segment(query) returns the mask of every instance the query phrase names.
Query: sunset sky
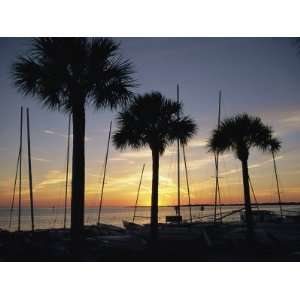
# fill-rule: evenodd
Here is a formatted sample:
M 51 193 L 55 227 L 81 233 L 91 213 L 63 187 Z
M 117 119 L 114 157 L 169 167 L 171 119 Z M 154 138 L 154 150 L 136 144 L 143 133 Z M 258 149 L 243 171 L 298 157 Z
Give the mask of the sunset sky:
M 283 201 L 298 201 L 300 197 L 300 138 L 300 58 L 290 39 L 252 38 L 124 38 L 115 40 L 121 41 L 121 53 L 124 58 L 130 58 L 136 69 L 135 77 L 140 85 L 135 92 L 141 93 L 157 90 L 169 98 L 176 99 L 176 84 L 180 84 L 180 98 L 184 106 L 184 111 L 196 121 L 199 131 L 186 148 L 192 203 L 213 203 L 214 183 L 214 165 L 213 156 L 207 152 L 206 142 L 217 121 L 218 101 L 218 91 L 222 89 L 222 118 L 238 113 L 246 112 L 261 117 L 265 123 L 272 126 L 276 134 L 283 142 L 282 150 L 278 155 L 277 160 Z M 35 205 L 40 207 L 63 206 L 67 137 L 67 116 L 60 112 L 47 111 L 37 100 L 30 97 L 23 97 L 12 84 L 10 72 L 14 59 L 28 50 L 31 42 L 30 38 L 0 38 L 0 93 L 1 97 L 0 124 L 0 207 L 6 207 L 10 205 L 16 166 L 19 138 L 19 117 L 21 105 L 30 108 L 31 124 L 33 179 Z M 151 193 L 151 154 L 149 149 L 135 151 L 128 149 L 121 153 L 112 146 L 109 156 L 103 205 L 134 205 L 142 164 L 146 163 L 140 198 L 140 205 L 149 205 Z M 105 111 L 95 111 L 92 107 L 88 107 L 86 117 L 86 206 L 98 206 L 103 169 L 104 158 L 110 120 L 114 120 L 117 112 Z M 271 156 L 252 150 L 249 161 L 250 174 L 258 201 L 277 201 L 275 181 Z M 231 152 L 220 157 L 220 181 L 222 203 L 242 202 L 241 165 Z M 169 147 L 161 159 L 159 197 L 159 205 L 170 205 L 176 203 L 177 192 L 176 185 L 176 146 Z M 28 204 L 27 152 L 24 136 L 23 165 L 24 205 Z M 187 204 L 187 196 L 183 165 L 182 163 L 182 202 Z

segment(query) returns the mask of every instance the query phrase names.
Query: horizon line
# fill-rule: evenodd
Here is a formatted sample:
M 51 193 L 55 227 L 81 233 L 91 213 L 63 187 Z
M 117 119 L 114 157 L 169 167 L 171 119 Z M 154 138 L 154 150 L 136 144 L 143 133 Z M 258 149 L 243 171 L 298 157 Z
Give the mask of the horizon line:
M 182 207 L 187 207 L 192 206 L 190 207 L 206 206 L 213 207 L 216 205 L 212 203 L 200 203 L 198 204 L 192 204 L 190 205 L 186 204 L 179 206 Z M 134 208 L 134 205 L 106 205 L 102 207 L 111 208 Z M 259 203 L 252 203 L 250 204 L 254 206 L 267 205 L 279 205 L 279 203 L 277 202 L 263 202 Z M 37 206 L 33 208 L 35 208 L 42 209 L 40 208 L 48 209 L 59 208 L 63 209 L 65 207 L 63 206 Z M 300 201 L 284 201 L 286 202 L 281 202 L 281 205 L 300 205 Z M 243 203 L 223 203 L 218 205 L 219 206 L 242 206 L 245 204 Z M 151 208 L 151 205 L 139 205 L 136 207 L 147 208 Z M 177 205 L 159 205 L 159 207 L 177 207 Z M 97 209 L 100 207 L 96 206 L 88 206 L 85 208 L 90 209 Z M 10 209 L 10 207 L 8 206 L 0 206 L 0 209 Z M 21 207 L 25 209 L 30 209 L 30 207 L 31 206 L 28 205 Z M 71 205 L 66 208 L 71 209 Z

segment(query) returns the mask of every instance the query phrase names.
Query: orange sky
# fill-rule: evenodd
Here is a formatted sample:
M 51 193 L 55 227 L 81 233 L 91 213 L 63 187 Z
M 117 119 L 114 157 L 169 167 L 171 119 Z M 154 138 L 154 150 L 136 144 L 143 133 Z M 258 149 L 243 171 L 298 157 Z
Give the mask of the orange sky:
M 146 163 L 140 194 L 139 205 L 149 205 L 151 196 L 151 183 L 152 175 L 150 150 L 118 152 L 113 149 L 110 154 L 107 171 L 107 178 L 104 193 L 103 205 L 112 206 L 125 205 L 134 205 L 142 164 Z M 192 203 L 213 203 L 214 184 L 213 159 L 211 155 L 206 152 L 205 140 L 196 137 L 186 149 L 188 162 L 190 186 Z M 58 169 L 51 168 L 51 162 L 36 158 L 33 161 L 34 170 L 40 167 L 45 168 L 46 164 L 47 170 L 39 176 L 34 176 L 34 192 L 35 204 L 40 207 L 63 206 L 65 178 L 64 164 L 61 160 L 62 168 Z M 271 156 L 266 154 L 259 154 L 254 150 L 255 163 L 250 158 L 249 168 L 257 198 L 259 202 L 277 201 L 275 181 Z M 240 162 L 231 154 L 226 154 L 220 157 L 220 180 L 222 199 L 223 203 L 242 202 L 242 191 Z M 161 160 L 160 173 L 159 204 L 164 205 L 177 204 L 176 152 L 175 145 L 168 149 Z M 288 156 L 278 155 L 277 159 L 284 201 L 298 201 L 299 191 L 297 184 L 298 178 L 290 171 L 292 167 L 293 155 Z M 102 177 L 102 164 L 101 160 L 96 161 L 92 167 L 87 159 L 86 178 L 86 206 L 98 206 Z M 13 176 L 3 184 L 8 192 L 1 194 L 1 206 L 10 206 Z M 23 205 L 28 206 L 29 202 L 27 169 L 26 162 L 24 158 L 23 195 Z M 183 163 L 181 163 L 181 188 L 182 204 L 188 204 L 187 191 Z M 87 149 L 91 145 L 87 141 Z

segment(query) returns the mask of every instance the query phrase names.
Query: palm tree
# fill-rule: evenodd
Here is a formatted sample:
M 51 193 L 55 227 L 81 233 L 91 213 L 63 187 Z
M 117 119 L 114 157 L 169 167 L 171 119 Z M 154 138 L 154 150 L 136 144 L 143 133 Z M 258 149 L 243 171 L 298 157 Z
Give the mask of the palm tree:
M 196 133 L 196 126 L 192 119 L 187 116 L 181 116 L 182 108 L 181 104 L 165 98 L 159 91 L 136 96 L 130 106 L 118 114 L 117 121 L 117 129 L 113 136 L 113 142 L 117 148 L 123 150 L 128 147 L 135 149 L 150 147 L 152 154 L 152 185 L 151 208 L 151 236 L 154 241 L 157 239 L 158 212 L 158 198 L 159 176 L 159 159 L 167 147 L 175 141 L 179 139 L 182 144 L 186 144 L 191 137 Z
M 215 129 L 212 134 L 208 143 L 209 151 L 221 154 L 227 151 L 231 151 L 235 153 L 236 157 L 242 162 L 242 169 L 244 192 L 244 197 L 247 227 L 249 236 L 252 236 L 253 230 L 253 224 L 251 212 L 251 206 L 248 175 L 248 161 L 250 149 L 254 147 L 264 151 L 275 152 L 279 151 L 281 143 L 277 139 L 273 137 L 273 132 L 271 127 L 264 125 L 260 118 L 250 116 L 246 114 L 240 114 L 230 118 L 228 118 L 221 122 L 219 129 Z
M 119 44 L 108 38 L 96 38 L 92 39 L 82 38 L 34 38 L 28 55 L 19 57 L 13 65 L 12 71 L 14 83 L 19 90 L 25 95 L 37 96 L 44 106 L 52 110 L 61 110 L 72 113 L 73 127 L 73 155 L 72 186 L 71 221 L 71 230 L 73 239 L 79 238 L 83 229 L 84 221 L 85 153 L 84 149 L 85 129 L 85 109 L 87 104 L 91 104 L 97 109 L 103 109 L 107 108 L 114 109 L 120 105 L 126 104 L 132 95 L 131 89 L 135 84 L 131 76 L 133 72 L 131 63 L 127 60 L 122 60 L 118 54 Z

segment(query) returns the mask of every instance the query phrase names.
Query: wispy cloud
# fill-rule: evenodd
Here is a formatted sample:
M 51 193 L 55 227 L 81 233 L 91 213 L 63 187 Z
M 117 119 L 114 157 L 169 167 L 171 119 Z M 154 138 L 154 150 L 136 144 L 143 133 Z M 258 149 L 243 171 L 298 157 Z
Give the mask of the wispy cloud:
M 51 130 L 44 130 L 41 132 L 52 135 L 56 133 L 55 132 Z
M 151 158 L 152 155 L 151 150 L 147 149 L 142 149 L 144 150 L 138 150 L 125 152 L 121 152 L 119 157 L 115 157 L 114 159 L 116 160 L 118 159 L 122 160 L 127 159 L 132 159 L 147 158 Z M 164 153 L 163 155 L 164 157 L 167 156 L 173 155 L 177 152 L 172 150 L 167 149 Z
M 105 188 L 105 193 L 112 193 L 116 192 L 127 193 L 131 190 L 135 195 L 139 180 L 139 174 L 133 173 L 135 174 L 127 174 L 127 176 L 120 176 L 122 177 L 114 176 L 107 176 Z M 175 192 L 175 184 L 171 178 L 161 175 L 159 177 L 160 185 L 160 189 L 166 191 L 166 187 L 171 187 Z M 147 170 L 144 174 L 143 179 L 141 190 L 145 192 L 149 193 L 149 187 L 152 181 L 152 172 Z M 87 184 L 86 191 L 87 194 L 96 194 L 100 192 L 101 183 L 93 183 Z
M 248 166 L 248 169 L 252 169 L 257 168 L 274 161 L 272 159 L 268 159 L 268 160 L 263 161 L 259 163 L 252 164 Z M 223 176 L 233 174 L 240 172 L 241 172 L 242 169 L 240 168 L 235 168 L 228 171 L 220 173 L 220 176 Z M 281 156 L 277 156 L 275 159 L 276 161 L 282 159 L 283 159 L 284 156 L 282 154 Z
M 213 159 L 211 158 L 207 158 L 203 159 L 195 160 L 188 161 L 188 169 L 191 170 L 195 170 L 199 169 L 204 166 L 209 164 L 213 164 Z M 181 166 L 184 167 L 184 165 Z
M 298 131 L 300 128 L 300 112 L 288 112 L 290 113 L 286 116 L 282 118 L 278 118 L 278 128 L 275 132 L 279 134 L 277 135 L 282 135 L 286 133 L 288 133 L 292 131 Z
M 141 158 L 146 158 L 151 157 L 151 151 L 149 150 L 142 150 L 138 151 L 134 151 L 122 152 L 119 157 L 120 158 L 131 158 L 129 159 L 136 158 L 134 159 Z
M 298 114 L 285 118 L 281 119 L 280 122 L 283 123 L 290 125 L 299 125 L 300 127 L 300 113 L 296 113 Z
M 43 188 L 50 186 L 54 186 L 62 183 L 65 182 L 65 173 L 59 170 L 49 170 L 44 179 L 36 186 L 36 189 L 40 189 Z M 70 183 L 72 179 L 72 176 L 70 172 L 69 177 Z
M 68 138 L 68 135 L 57 132 L 50 130 L 43 130 L 42 132 L 46 134 L 52 135 L 56 135 L 62 137 L 66 139 Z M 87 142 L 91 140 L 93 140 L 89 137 L 85 137 L 85 142 Z M 70 139 L 73 139 L 73 134 L 71 134 L 70 137 Z
M 196 139 L 194 139 L 189 142 L 188 145 L 190 147 L 203 147 L 207 146 L 207 140 L 200 138 Z
M 231 169 L 231 170 L 219 173 L 219 176 L 224 176 L 233 174 L 237 173 L 241 171 L 241 168 L 235 168 Z
M 284 188 L 283 192 L 286 193 L 294 193 L 299 194 L 300 192 L 300 187 L 287 187 L 289 188 Z
M 44 158 L 32 157 L 32 160 L 42 162 L 50 162 L 52 161 Z
M 109 161 L 117 161 L 115 162 L 123 161 L 127 161 L 128 159 L 127 158 L 117 157 L 116 157 L 109 158 Z

